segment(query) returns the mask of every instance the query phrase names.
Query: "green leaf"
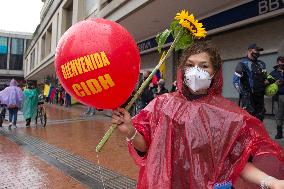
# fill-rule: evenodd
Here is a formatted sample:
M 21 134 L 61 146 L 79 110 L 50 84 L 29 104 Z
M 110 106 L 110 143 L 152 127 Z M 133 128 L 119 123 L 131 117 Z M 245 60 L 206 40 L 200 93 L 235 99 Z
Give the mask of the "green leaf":
M 173 34 L 177 26 L 179 26 L 179 21 L 177 20 L 175 20 L 171 22 L 170 26 L 170 30 L 172 34 Z
M 181 30 L 182 34 L 181 32 L 181 36 L 175 45 L 175 51 L 182 50 L 187 48 L 191 45 L 193 41 L 193 37 L 192 36 L 185 28 L 182 28 L 178 30 Z M 176 30 L 175 34 L 176 33 L 175 35 L 177 35 Z
M 180 25 L 177 25 L 174 30 L 173 33 L 173 37 L 176 38 L 178 34 L 178 33 L 183 32 L 184 32 L 184 28 Z
M 170 34 L 171 34 L 170 30 L 166 29 L 164 32 L 160 33 L 156 36 L 156 41 L 158 45 L 158 50 L 160 54 L 162 48 Z

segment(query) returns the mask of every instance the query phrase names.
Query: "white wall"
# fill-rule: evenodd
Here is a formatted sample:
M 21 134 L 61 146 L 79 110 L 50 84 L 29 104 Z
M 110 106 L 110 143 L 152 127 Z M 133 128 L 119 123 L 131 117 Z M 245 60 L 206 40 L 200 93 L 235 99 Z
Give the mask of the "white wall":
M 238 58 L 242 57 L 245 55 L 248 45 L 252 43 L 256 43 L 260 46 L 264 48 L 264 53 L 277 52 L 280 46 L 284 39 L 284 17 L 281 18 L 279 17 L 255 23 L 246 27 L 240 28 L 230 31 L 221 33 L 217 35 L 211 37 L 213 43 L 217 45 L 224 60 Z

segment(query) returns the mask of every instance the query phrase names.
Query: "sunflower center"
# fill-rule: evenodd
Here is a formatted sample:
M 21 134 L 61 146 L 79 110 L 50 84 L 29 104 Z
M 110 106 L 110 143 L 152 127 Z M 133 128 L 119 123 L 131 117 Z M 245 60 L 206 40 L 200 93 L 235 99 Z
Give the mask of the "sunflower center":
M 196 28 L 195 24 L 193 24 L 190 20 L 186 19 L 185 19 L 189 24 L 193 32 L 197 32 L 197 26 Z

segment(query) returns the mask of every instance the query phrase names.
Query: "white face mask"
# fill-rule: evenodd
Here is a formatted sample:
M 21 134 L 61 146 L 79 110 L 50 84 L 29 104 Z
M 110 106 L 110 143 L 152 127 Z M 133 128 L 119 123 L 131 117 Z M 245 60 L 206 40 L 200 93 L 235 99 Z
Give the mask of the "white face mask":
M 208 89 L 210 86 L 212 77 L 210 77 L 210 75 L 208 72 L 201 68 L 196 66 L 197 67 L 192 67 L 185 69 L 185 74 L 184 72 L 185 79 L 184 81 L 187 87 L 188 86 L 192 91 L 196 92 L 200 90 Z

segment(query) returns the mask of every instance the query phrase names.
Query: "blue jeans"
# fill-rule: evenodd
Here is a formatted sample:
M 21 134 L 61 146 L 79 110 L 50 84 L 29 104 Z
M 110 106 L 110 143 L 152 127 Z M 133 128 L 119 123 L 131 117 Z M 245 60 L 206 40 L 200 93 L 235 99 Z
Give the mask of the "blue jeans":
M 16 125 L 17 119 L 18 108 L 16 107 L 14 108 L 8 108 L 9 114 L 9 122 L 11 123 L 13 119 L 13 125 Z

